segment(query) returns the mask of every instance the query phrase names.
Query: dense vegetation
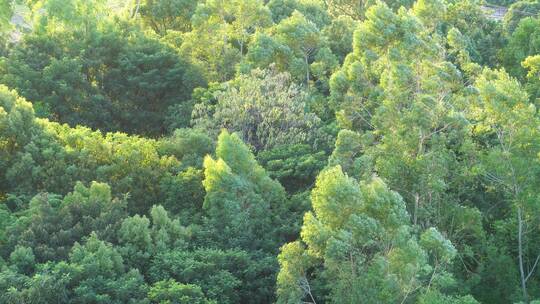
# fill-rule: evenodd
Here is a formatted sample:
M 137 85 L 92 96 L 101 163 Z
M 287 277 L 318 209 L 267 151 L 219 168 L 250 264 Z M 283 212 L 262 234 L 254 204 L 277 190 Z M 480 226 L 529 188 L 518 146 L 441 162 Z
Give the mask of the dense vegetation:
M 257 303 L 382 303 L 421 304 L 540 303 L 540 112 L 540 1 L 495 1 L 510 8 L 502 21 L 494 20 L 478 0 L 131 0 L 0 0 L 0 303 L 160 303 L 164 304 Z

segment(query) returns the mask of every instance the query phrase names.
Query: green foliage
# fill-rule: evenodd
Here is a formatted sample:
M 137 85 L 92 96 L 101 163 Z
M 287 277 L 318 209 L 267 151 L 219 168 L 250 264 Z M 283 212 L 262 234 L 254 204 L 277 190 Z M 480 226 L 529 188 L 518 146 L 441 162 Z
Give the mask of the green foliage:
M 537 109 L 540 93 L 539 1 L 498 1 L 509 8 L 502 19 L 491 14 L 490 4 L 475 0 L 419 0 L 415 1 L 303 0 L 0 0 L 0 303 L 127 303 L 136 304 L 165 303 L 389 303 L 416 304 L 537 303 L 540 296 L 540 208 L 538 190 L 540 171 L 540 117 Z
M 11 1 L 7 0 L 2 0 L 2 2 L 0 2 L 1 13 L 0 18 L 0 23 L 2 27 L 2 32 L 4 32 L 5 28 L 3 27 L 7 27 L 13 12 L 12 9 L 12 5 Z
M 484 177 L 488 186 L 499 193 L 508 217 L 497 223 L 498 230 L 496 234 L 500 239 L 496 241 L 502 248 L 506 248 L 517 257 L 520 271 L 521 295 L 516 299 L 528 301 L 529 293 L 527 289 L 529 284 L 533 285 L 530 280 L 534 280 L 535 267 L 525 269 L 524 262 L 530 256 L 536 256 L 538 242 L 534 236 L 530 237 L 522 231 L 524 226 L 536 229 L 528 223 L 537 221 L 536 215 L 539 207 L 536 198 L 537 173 L 539 169 L 538 154 L 540 150 L 537 130 L 528 126 L 538 124 L 538 119 L 536 107 L 529 103 L 529 98 L 518 82 L 503 71 L 493 71 L 487 70 L 477 79 L 478 99 L 473 108 L 472 115 L 477 122 L 475 126 L 475 137 L 483 145 L 491 145 L 490 149 L 481 155 L 480 171 Z M 517 241 L 515 245 L 506 243 L 509 238 Z M 536 294 L 538 290 L 534 289 L 530 293 Z
M 10 264 L 14 266 L 18 272 L 22 273 L 27 275 L 32 273 L 34 269 L 35 265 L 35 257 L 31 248 L 19 246 L 17 246 L 14 251 L 10 255 Z
M 148 269 L 150 257 L 157 253 L 174 248 L 179 249 L 185 247 L 185 241 L 189 238 L 185 228 L 181 226 L 179 221 L 170 218 L 166 210 L 161 206 L 153 206 L 150 212 L 152 223 L 150 227 L 150 221 L 146 216 L 142 216 L 137 215 L 124 219 L 118 232 L 118 240 L 121 247 L 119 251 L 125 259 L 127 265 L 131 268 L 137 268 L 144 272 Z
M 149 298 L 153 303 L 168 304 L 199 304 L 212 303 L 204 298 L 204 294 L 199 286 L 191 284 L 182 284 L 172 280 L 158 281 L 149 289 Z
M 131 15 L 134 16 L 137 12 L 137 8 L 140 14 L 144 24 L 148 27 L 152 28 L 157 34 L 165 35 L 170 31 L 178 31 L 185 32 L 191 30 L 191 24 L 190 20 L 195 11 L 197 5 L 197 1 L 185 0 L 146 0 L 141 3 L 139 8 L 136 7 L 131 9 Z
M 522 66 L 527 69 L 528 73 L 527 74 L 527 81 L 526 88 L 531 98 L 536 104 L 538 99 L 540 96 L 540 55 L 533 56 L 529 56 L 522 62 Z
M 532 17 L 540 15 L 540 2 L 536 1 L 517 1 L 509 6 L 508 11 L 504 17 L 504 25 L 505 29 L 508 33 L 512 33 L 516 28 L 521 20 L 524 18 L 532 16 Z
M 106 135 L 80 127 L 75 129 L 35 119 L 30 105 L 16 95 L 3 88 L 2 102 L 3 108 L 0 112 L 0 143 L 7 148 L 0 151 L 0 165 L 2 169 L 0 193 L 25 194 L 29 199 L 41 189 L 46 189 L 52 193 L 67 194 L 79 180 L 88 183 L 94 180 L 109 182 L 114 194 L 119 195 L 129 193 L 129 206 L 132 213 L 145 213 L 152 205 L 164 202 L 171 205 L 181 201 L 181 197 L 172 190 L 178 185 L 186 185 L 191 180 L 202 179 L 190 166 L 201 167 L 203 156 L 213 149 L 211 142 L 206 136 L 196 132 L 179 133 L 171 138 L 169 143 L 166 138 L 158 141 L 136 137 L 132 137 L 119 133 L 111 133 Z M 202 186 L 190 189 L 194 202 L 201 201 Z M 184 169 L 175 155 L 185 164 Z
M 328 9 L 331 14 L 336 17 L 343 16 L 347 16 L 352 18 L 356 20 L 361 20 L 365 19 L 367 11 L 372 6 L 378 3 L 377 1 L 367 0 L 330 0 L 326 1 Z M 411 6 L 414 2 L 407 0 L 403 0 L 397 1 L 395 0 L 385 1 L 385 3 L 392 9 L 396 10 L 403 6 L 407 8 Z
M 273 20 L 277 25 L 281 21 L 291 16 L 296 11 L 300 12 L 303 15 L 309 20 L 317 25 L 317 27 L 321 28 L 330 23 L 330 17 L 325 8 L 322 1 L 314 0 L 302 0 L 298 1 L 292 0 L 270 0 L 267 5 L 271 12 Z
M 443 19 L 446 23 L 445 27 L 453 27 L 459 30 L 464 36 L 460 46 L 467 49 L 473 61 L 485 65 L 493 67 L 500 65 L 498 60 L 500 49 L 504 47 L 506 40 L 501 24 L 486 17 L 476 1 L 459 1 L 457 2 L 448 4 L 447 12 Z
M 277 68 L 282 71 L 286 71 L 290 73 L 296 81 L 310 85 L 312 81 L 317 80 L 327 71 L 331 72 L 336 68 L 337 60 L 334 54 L 326 48 L 327 43 L 317 24 L 310 20 L 300 12 L 295 10 L 289 17 L 282 20 L 271 29 L 268 34 L 262 34 L 256 35 L 252 43 L 246 56 L 246 66 L 253 67 L 266 68 L 275 63 Z M 314 77 L 317 69 L 322 70 L 317 73 L 319 77 Z
M 489 3 L 497 5 L 506 6 L 512 5 L 512 4 L 516 2 L 516 0 L 491 0 Z
M 273 295 L 273 278 L 270 274 L 275 271 L 275 259 L 271 257 L 264 258 L 251 256 L 245 251 L 232 249 L 228 250 L 206 249 L 198 249 L 190 252 L 177 250 L 160 252 L 153 261 L 150 273 L 152 280 L 156 282 L 173 279 L 177 282 L 188 282 L 200 286 L 207 298 L 220 303 L 262 303 L 271 302 Z
M 112 201 L 109 187 L 104 184 L 94 183 L 88 188 L 79 183 L 75 187 L 74 191 L 67 195 L 61 200 L 50 194 L 42 194 L 35 197 L 31 200 L 27 215 L 19 217 L 15 225 L 9 227 L 8 245 L 6 249 L 23 246 L 29 247 L 38 262 L 44 262 L 51 260 L 57 261 L 66 258 L 73 244 L 92 232 L 96 232 L 104 239 L 113 241 L 115 231 L 119 226 L 117 221 L 126 215 L 126 206 L 124 201 L 116 200 Z
M 286 145 L 278 146 L 270 150 L 259 153 L 257 157 L 262 166 L 268 171 L 269 176 L 277 180 L 290 192 L 308 189 L 313 183 L 319 172 L 326 164 L 327 155 L 322 151 L 316 152 L 310 146 L 303 144 L 298 144 L 294 145 Z
M 247 45 L 256 30 L 270 26 L 272 22 L 270 11 L 263 4 L 262 0 L 236 0 L 232 1 L 210 0 L 198 5 L 192 18 L 192 31 L 183 35 L 184 41 L 180 49 L 181 53 L 187 56 L 205 72 L 206 78 L 212 81 L 225 81 L 234 77 L 236 64 L 240 62 L 247 49 Z
M 454 297 L 448 296 L 443 295 L 438 292 L 428 292 L 419 299 L 418 304 L 426 304 L 430 303 L 435 304 L 478 304 L 479 302 L 475 300 L 472 296 Z
M 216 134 L 222 129 L 226 129 L 232 132 L 237 132 L 243 140 L 258 151 L 270 149 L 277 146 L 287 144 L 314 144 L 318 134 L 317 129 L 320 124 L 320 119 L 314 114 L 306 111 L 306 93 L 299 87 L 291 82 L 290 75 L 271 70 L 255 70 L 249 75 L 241 75 L 233 81 L 226 84 L 223 90 L 216 93 L 217 104 L 199 103 L 194 110 L 194 121 L 195 128 L 206 130 L 212 134 Z
M 343 129 L 339 132 L 336 141 L 334 150 L 328 161 L 329 166 L 334 166 L 339 165 L 345 173 L 351 176 L 357 176 L 361 171 L 361 166 L 359 156 L 362 151 L 362 140 L 359 134 L 350 130 Z
M 169 106 L 187 101 L 193 88 L 205 84 L 200 74 L 186 59 L 179 57 L 176 51 L 143 34 L 139 29 L 124 22 L 103 21 L 94 16 L 99 10 L 90 5 L 93 1 L 74 2 L 75 7 L 67 5 L 53 14 L 41 18 L 34 32 L 25 36 L 22 42 L 12 49 L 1 67 L 2 73 L 0 81 L 19 91 L 24 97 L 39 103 L 39 115 L 75 126 L 79 124 L 108 131 L 121 131 L 154 135 L 160 134 L 164 128 L 161 118 Z M 46 1 L 45 7 L 56 5 L 54 1 Z M 139 121 L 145 121 L 145 125 L 139 125 Z
M 10 20 L 13 14 L 13 4 L 11 0 L 1 0 L 0 3 L 0 56 L 4 54 L 7 50 L 6 46 L 8 41 L 9 33 L 12 29 L 12 25 L 10 24 Z
M 171 136 L 163 139 L 159 142 L 158 151 L 160 155 L 173 155 L 181 162 L 183 166 L 192 166 L 199 167 L 202 165 L 203 157 L 208 154 L 211 154 L 214 149 L 214 142 L 203 132 L 192 129 L 176 129 Z
M 526 77 L 526 71 L 520 64 L 529 56 L 540 53 L 540 19 L 536 19 L 529 17 L 521 20 L 510 37 L 507 45 L 503 50 L 503 62 L 505 67 L 512 76 L 522 79 Z
M 65 264 L 61 263 L 57 265 L 56 270 L 61 275 L 67 275 L 72 278 L 70 284 L 73 284 L 73 296 L 74 300 L 78 301 L 98 303 L 127 303 L 139 301 L 145 298 L 146 288 L 142 277 L 137 270 L 133 269 L 126 272 L 121 255 L 113 249 L 111 245 L 99 240 L 93 233 L 84 245 L 75 244 L 70 254 L 69 263 Z
M 0 89 L 0 168 L 1 172 L 6 172 L 21 146 L 27 145 L 30 140 L 32 132 L 36 127 L 34 121 L 34 112 L 30 103 L 19 97 L 16 92 L 10 90 L 1 84 Z M 0 198 L 6 195 L 8 185 L 8 181 L 3 173 L 0 179 Z
M 162 204 L 169 210 L 185 219 L 191 218 L 192 221 L 194 217 L 201 209 L 204 201 L 205 191 L 202 182 L 204 178 L 202 170 L 189 167 L 184 171 L 180 172 L 175 176 L 168 177 L 162 180 L 160 187 L 165 192 L 165 198 Z
M 203 206 L 207 214 L 209 223 L 215 234 L 215 241 L 223 244 L 230 248 L 240 247 L 241 248 L 271 251 L 277 245 L 269 240 L 275 241 L 277 236 L 284 227 L 280 227 L 281 218 L 284 214 L 285 191 L 279 183 L 269 178 L 266 172 L 258 164 L 246 145 L 241 141 L 237 135 L 223 131 L 219 137 L 216 152 L 217 160 L 207 157 L 204 164 L 205 172 L 205 179 L 203 183 L 206 191 L 206 195 Z M 230 237 L 224 239 L 218 236 L 223 233 Z M 266 240 L 264 236 L 274 235 Z
M 428 57 L 432 56 L 432 46 L 428 42 L 423 34 L 421 25 L 417 19 L 403 11 L 398 14 L 393 13 L 391 9 L 383 3 L 371 7 L 366 14 L 366 21 L 362 22 L 354 33 L 353 52 L 346 58 L 342 68 L 331 76 L 330 83 L 331 98 L 337 113 L 337 119 L 343 128 L 371 128 L 370 123 L 378 98 L 382 93 L 377 84 L 382 81 L 383 76 L 392 75 L 387 69 L 389 65 L 397 70 L 393 74 L 400 77 L 398 69 L 404 69 L 400 62 L 411 62 L 412 58 L 419 60 L 418 54 Z M 403 39 L 404 35 L 411 39 Z
M 411 234 L 408 215 L 403 201 L 397 193 L 388 190 L 384 182 L 376 178 L 367 183 L 359 183 L 344 174 L 339 166 L 328 169 L 320 174 L 312 194 L 313 212 L 306 213 L 301 234 L 303 245 L 299 242 L 290 243 L 283 247 L 279 258 L 281 269 L 278 278 L 278 303 L 287 303 L 325 298 L 325 294 L 316 294 L 310 283 L 325 280 L 331 303 L 374 303 L 402 301 L 423 294 L 422 289 L 429 290 L 433 282 L 443 282 L 445 275 L 444 270 L 455 255 L 456 250 L 448 240 L 444 239 L 436 229 L 432 228 L 423 233 L 419 243 Z M 317 267 L 320 271 L 312 271 Z
M 352 43 L 354 30 L 355 30 L 358 23 L 351 18 L 347 16 L 340 16 L 332 20 L 332 23 L 323 29 L 323 33 L 326 38 L 328 42 L 328 45 L 334 55 L 335 54 L 342 62 L 348 54 L 352 52 Z

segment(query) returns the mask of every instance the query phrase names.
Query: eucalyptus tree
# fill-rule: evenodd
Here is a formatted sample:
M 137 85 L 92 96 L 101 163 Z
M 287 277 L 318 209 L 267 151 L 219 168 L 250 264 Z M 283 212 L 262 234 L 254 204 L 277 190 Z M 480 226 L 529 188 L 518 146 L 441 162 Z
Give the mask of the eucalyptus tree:
M 506 212 L 501 221 L 501 225 L 506 226 L 513 235 L 509 238 L 510 253 L 515 258 L 519 272 L 519 280 L 521 288 L 521 301 L 529 302 L 528 286 L 534 281 L 538 280 L 537 264 L 540 259 L 540 250 L 536 236 L 539 222 L 538 213 L 540 206 L 537 199 L 536 187 L 540 170 L 540 160 L 538 156 L 540 151 L 539 132 L 537 127 L 540 123 L 535 105 L 530 102 L 527 94 L 518 82 L 503 71 L 497 71 L 485 70 L 475 83 L 478 90 L 478 97 L 472 105 L 471 117 L 475 122 L 474 132 L 475 138 L 486 149 L 481 152 L 482 161 L 479 169 L 485 179 L 487 184 L 495 188 L 506 205 L 501 206 Z
M 278 303 L 294 303 L 303 301 L 310 303 L 327 300 L 331 303 L 403 303 L 411 301 L 445 286 L 448 282 L 449 277 L 446 269 L 456 253 L 455 247 L 434 228 L 430 228 L 424 231 L 419 239 L 412 234 L 411 223 L 403 200 L 396 192 L 389 190 L 381 179 L 376 178 L 360 183 L 343 173 L 339 165 L 328 169 L 320 174 L 311 195 L 313 211 L 305 214 L 301 234 L 301 239 L 283 246 L 279 256 L 280 268 L 277 284 Z
M 13 12 L 12 7 L 12 0 L 1 0 L 0 3 L 0 56 L 3 55 L 6 50 L 5 48 L 7 45 L 8 39 L 12 26 L 10 22 L 12 17 Z
M 236 66 L 247 52 L 247 46 L 256 32 L 272 25 L 271 13 L 261 0 L 236 0 L 232 1 L 210 0 L 198 5 L 192 17 L 192 30 L 182 36 L 183 42 L 179 51 L 190 58 L 203 69 L 208 80 L 222 82 L 232 79 L 236 72 Z
M 530 96 L 532 102 L 536 104 L 538 102 L 537 99 L 540 98 L 540 55 L 533 56 L 529 56 L 522 62 L 522 66 L 527 69 L 527 82 L 525 86 Z

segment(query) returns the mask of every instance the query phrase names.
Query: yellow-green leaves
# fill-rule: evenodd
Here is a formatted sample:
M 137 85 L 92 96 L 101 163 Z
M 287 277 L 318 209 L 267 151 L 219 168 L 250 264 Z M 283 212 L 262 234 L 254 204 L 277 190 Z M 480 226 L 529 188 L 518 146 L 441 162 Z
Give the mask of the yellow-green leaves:
M 281 248 L 281 252 L 278 257 L 280 267 L 280 271 L 277 278 L 277 285 L 278 303 L 294 303 L 305 296 L 310 294 L 311 292 L 308 281 L 307 280 L 308 272 L 312 266 L 313 258 L 306 254 L 303 244 L 297 241 L 297 242 L 288 243 Z
M 404 301 L 409 297 L 413 299 L 430 288 L 432 282 L 448 276 L 444 271 L 457 252 L 450 242 L 446 239 L 434 228 L 430 228 L 424 233 L 419 241 L 412 231 L 408 214 L 401 196 L 388 188 L 381 179 L 376 178 L 360 183 L 343 173 L 340 166 L 334 166 L 320 173 L 312 193 L 312 203 L 314 212 L 306 212 L 299 241 L 285 245 L 279 258 L 281 268 L 278 277 L 278 303 L 289 303 L 305 300 L 315 300 L 322 296 L 313 288 L 314 284 L 321 284 L 329 289 L 331 303 L 387 303 Z
M 228 247 L 235 247 L 270 250 L 280 238 L 279 224 L 284 220 L 285 204 L 285 191 L 279 183 L 270 179 L 262 167 L 260 167 L 247 147 L 236 134 L 230 134 L 224 130 L 219 137 L 216 152 L 217 160 L 207 157 L 204 162 L 205 176 L 204 184 L 206 191 L 204 206 L 207 216 L 209 227 L 215 234 L 212 238 L 216 242 Z M 220 236 L 224 234 L 226 238 Z
M 540 98 L 540 55 L 533 56 L 529 56 L 522 62 L 522 66 L 527 69 L 528 73 L 527 74 L 527 81 L 526 88 L 528 92 L 531 97 L 532 101 L 538 103 L 538 99 Z
M 12 2 L 9 0 L 1 0 L 0 3 L 0 32 L 4 34 L 4 26 L 7 26 L 10 20 L 12 12 Z
M 348 220 L 350 215 L 359 212 L 362 207 L 362 199 L 359 187 L 355 180 L 347 176 L 342 172 L 341 167 L 337 166 L 321 173 L 318 178 L 314 189 L 312 192 L 312 203 L 317 219 L 327 226 L 331 229 L 339 229 Z
M 260 169 L 259 165 L 257 164 L 253 155 L 246 145 L 241 140 L 236 134 L 230 134 L 224 129 L 218 137 L 218 143 L 216 149 L 216 155 L 220 158 L 236 172 L 242 175 L 247 175 L 252 174 L 251 170 L 256 169 Z

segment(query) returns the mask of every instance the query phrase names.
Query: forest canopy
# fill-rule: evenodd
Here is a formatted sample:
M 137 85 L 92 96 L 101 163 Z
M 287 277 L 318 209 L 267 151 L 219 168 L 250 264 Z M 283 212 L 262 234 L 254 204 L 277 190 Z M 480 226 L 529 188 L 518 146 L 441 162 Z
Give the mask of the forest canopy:
M 540 304 L 540 93 L 540 0 L 203 0 L 0 0 L 0 304 L 92 303 L 173 304 L 261 303 L 412 304 Z

